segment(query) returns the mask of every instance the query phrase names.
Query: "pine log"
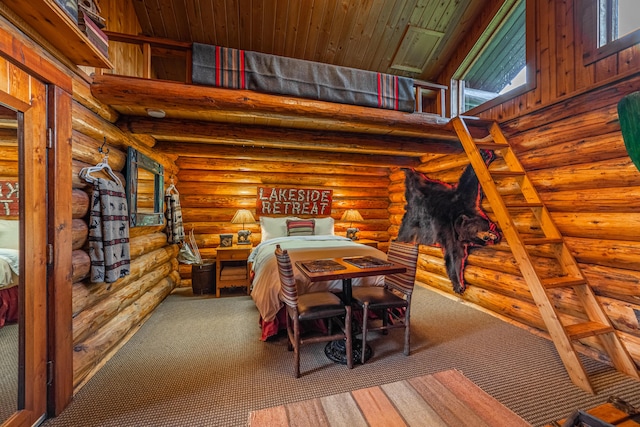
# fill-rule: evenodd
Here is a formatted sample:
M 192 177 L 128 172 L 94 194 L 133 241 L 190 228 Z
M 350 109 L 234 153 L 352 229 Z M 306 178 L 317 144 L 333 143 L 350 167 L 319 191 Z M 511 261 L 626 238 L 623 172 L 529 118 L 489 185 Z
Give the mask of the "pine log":
M 618 212 L 620 213 L 638 211 L 640 210 L 640 186 L 632 187 L 601 187 L 579 190 L 551 191 L 540 191 L 540 197 L 550 211 L 581 212 Z
M 171 291 L 175 285 L 170 278 L 165 278 L 138 299 L 136 303 L 128 306 L 114 317 L 94 334 L 85 340 L 74 345 L 73 364 L 73 379 L 74 387 L 78 386 L 103 357 L 145 319 Z
M 74 76 L 72 80 L 73 94 L 73 99 L 108 122 L 115 123 L 118 118 L 119 114 L 109 106 L 99 101 L 91 94 L 90 85 L 84 81 Z
M 104 120 L 77 102 L 73 102 L 72 109 L 73 129 L 81 133 L 98 141 L 102 140 L 106 138 L 107 143 L 119 148 L 124 151 L 131 146 L 164 166 L 166 172 L 176 174 L 178 170 L 173 161 L 157 151 L 150 148 L 130 134 L 124 132 L 116 126 Z
M 115 282 L 110 284 L 104 283 L 89 283 L 83 282 L 73 283 L 72 311 L 75 316 L 82 311 L 87 310 L 112 293 L 124 287 L 143 276 L 146 272 L 152 270 L 158 266 L 169 261 L 177 256 L 178 249 L 177 245 L 170 245 L 140 256 L 131 262 L 129 275 L 119 279 Z
M 601 135 L 558 143 L 548 147 L 528 151 L 517 156 L 524 168 L 528 171 L 540 169 L 548 169 L 558 167 L 598 161 L 614 159 L 626 156 L 627 154 L 623 139 L 621 133 L 619 131 L 609 134 Z
M 144 254 L 166 246 L 167 242 L 167 238 L 166 234 L 158 232 L 159 233 L 155 233 L 142 235 L 130 238 L 130 255 L 132 260 Z
M 301 186 L 306 188 L 327 187 L 325 188 L 345 187 L 388 188 L 389 181 L 387 177 L 356 177 L 348 175 L 318 174 L 308 175 L 306 173 L 295 173 L 288 170 L 280 170 L 267 175 L 251 174 L 240 172 L 187 170 L 180 172 L 179 176 L 181 181 L 197 181 L 209 186 L 209 182 L 218 183 L 240 183 L 269 186 L 281 186 L 292 187 Z
M 640 257 L 637 256 L 640 251 L 640 242 L 627 239 L 623 240 L 611 240 L 592 238 L 565 237 L 565 242 L 574 256 L 579 262 L 589 264 L 594 264 L 611 267 L 628 269 L 636 271 L 640 271 Z
M 254 184 L 238 183 L 202 183 L 198 181 L 186 181 L 183 176 L 178 175 L 180 182 L 177 186 L 181 196 L 197 194 L 204 195 L 224 196 L 232 198 L 241 195 L 244 197 L 257 197 L 257 190 L 258 186 Z M 333 199 L 348 198 L 358 199 L 363 197 L 382 198 L 387 197 L 388 193 L 388 188 L 342 187 L 331 188 L 333 191 Z M 304 185 L 286 184 L 286 188 L 309 188 L 309 185 Z
M 82 219 L 72 219 L 72 249 L 77 250 L 82 248 L 86 242 L 88 237 L 88 226 L 86 222 Z
M 590 189 L 599 187 L 603 188 L 607 187 L 614 188 L 633 187 L 640 186 L 640 175 L 629 157 L 582 164 L 528 172 L 530 179 L 538 191 L 557 191 Z
M 90 335 L 96 332 L 105 324 L 128 306 L 139 300 L 140 297 L 171 273 L 172 269 L 171 263 L 168 262 L 156 267 L 140 278 L 117 290 L 112 292 L 108 298 L 105 298 L 88 310 L 84 310 L 75 316 L 72 323 L 73 339 L 74 345 L 84 340 Z
M 0 176 L 13 177 L 18 177 L 18 173 L 19 165 L 17 161 L 8 160 L 0 160 Z
M 155 233 L 160 232 L 164 232 L 166 225 L 157 225 L 155 226 L 139 226 L 130 228 L 129 231 L 130 238 L 133 238 L 141 236 Z
M 72 283 L 78 282 L 84 279 L 89 276 L 90 270 L 90 258 L 87 252 L 83 250 L 74 250 L 72 253 Z
M 551 215 L 556 225 L 562 234 L 566 237 L 575 237 L 599 239 L 622 240 L 636 242 L 640 242 L 640 213 L 633 212 L 621 213 L 574 213 L 554 212 Z
M 637 305 L 640 305 L 640 294 L 637 290 L 640 289 L 640 272 L 626 269 L 602 266 L 590 264 L 580 264 L 582 271 L 596 294 Z
M 15 138 L 15 145 L 0 144 L 0 159 L 9 163 L 17 163 L 19 159 L 19 155 L 17 142 L 17 138 Z
M 79 189 L 72 189 L 72 217 L 75 219 L 81 219 L 85 217 L 88 213 L 89 203 L 89 198 L 88 194 L 84 191 Z
M 115 171 L 124 171 L 126 163 L 126 150 L 120 148 L 112 145 L 108 142 L 103 146 L 104 140 L 98 140 L 74 130 L 72 134 L 73 149 L 72 150 L 74 159 L 81 161 L 85 163 L 94 165 L 100 163 L 103 159 L 108 149 L 108 162 L 111 168 Z M 102 154 L 99 149 L 103 150 Z
M 389 172 L 388 166 L 399 163 L 402 167 L 418 166 L 414 158 L 407 158 L 401 162 L 397 160 L 399 156 L 365 156 L 361 153 L 352 154 L 348 153 L 337 153 L 322 151 L 311 152 L 307 151 L 272 149 L 248 150 L 244 147 L 235 147 L 233 155 L 221 160 L 217 160 L 221 151 L 231 151 L 232 147 L 216 146 L 208 157 L 187 157 L 183 152 L 175 163 L 181 171 L 192 170 L 220 170 L 235 171 L 242 170 L 248 173 L 269 173 L 275 171 L 300 169 L 302 163 L 306 173 L 326 173 L 328 164 L 338 174 L 366 176 L 387 176 Z M 375 165 L 369 164 L 361 165 L 362 159 L 367 160 L 371 157 L 376 157 Z

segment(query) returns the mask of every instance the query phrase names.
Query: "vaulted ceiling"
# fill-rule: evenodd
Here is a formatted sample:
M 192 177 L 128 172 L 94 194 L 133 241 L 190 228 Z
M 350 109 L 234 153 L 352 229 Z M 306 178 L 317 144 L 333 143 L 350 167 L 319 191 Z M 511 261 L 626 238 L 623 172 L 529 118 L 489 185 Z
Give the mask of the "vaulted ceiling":
M 133 4 L 144 35 L 188 42 L 198 42 L 362 69 L 411 77 L 416 79 L 434 81 L 455 48 L 477 20 L 478 15 L 489 0 L 134 0 Z M 183 70 L 176 69 L 176 64 L 164 65 L 155 70 L 159 78 L 173 79 L 172 72 L 183 76 Z

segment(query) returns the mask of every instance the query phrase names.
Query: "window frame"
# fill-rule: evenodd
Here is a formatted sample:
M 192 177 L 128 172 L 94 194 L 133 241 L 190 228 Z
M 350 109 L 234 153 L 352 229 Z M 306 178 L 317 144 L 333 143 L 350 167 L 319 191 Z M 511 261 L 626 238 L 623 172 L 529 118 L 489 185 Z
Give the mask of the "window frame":
M 613 55 L 634 45 L 640 43 L 640 28 L 620 38 L 611 41 L 599 48 L 599 39 L 598 0 L 581 0 L 579 3 L 581 9 L 578 14 L 578 20 L 577 25 L 579 26 L 583 45 L 583 65 L 587 66 L 607 57 Z M 609 2 L 607 9 L 610 14 L 611 11 L 610 4 L 611 0 L 606 0 Z M 607 35 L 608 40 L 611 35 Z
M 525 55 L 526 59 L 526 83 L 466 111 L 460 112 L 464 104 L 464 80 L 459 77 L 467 71 L 466 69 L 462 70 L 462 64 L 454 74 L 451 80 L 451 116 L 462 115 L 476 115 L 518 96 L 535 89 L 537 86 L 537 74 L 536 39 L 536 25 L 535 0 L 524 0 L 526 11 Z M 509 10 L 513 8 L 517 0 L 510 1 Z M 476 47 L 475 45 L 462 63 L 464 63 Z M 485 29 L 478 39 L 483 40 Z

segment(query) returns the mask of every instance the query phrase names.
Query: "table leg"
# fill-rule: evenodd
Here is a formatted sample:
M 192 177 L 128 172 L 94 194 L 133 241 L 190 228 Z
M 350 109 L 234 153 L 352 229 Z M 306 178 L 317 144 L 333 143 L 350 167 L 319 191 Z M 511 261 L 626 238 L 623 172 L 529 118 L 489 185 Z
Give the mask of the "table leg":
M 325 355 L 334 362 L 343 364 L 347 364 L 345 340 L 337 340 L 328 343 L 325 347 Z M 357 329 L 357 325 L 354 318 L 350 326 L 352 328 L 353 344 L 353 353 L 354 363 L 360 363 L 361 361 L 362 348 L 361 341 L 355 339 Z M 343 302 L 347 305 L 351 305 L 352 301 L 352 279 L 348 278 L 343 279 Z M 364 349 L 365 353 L 365 361 L 369 359 L 372 355 L 372 348 L 367 344 Z

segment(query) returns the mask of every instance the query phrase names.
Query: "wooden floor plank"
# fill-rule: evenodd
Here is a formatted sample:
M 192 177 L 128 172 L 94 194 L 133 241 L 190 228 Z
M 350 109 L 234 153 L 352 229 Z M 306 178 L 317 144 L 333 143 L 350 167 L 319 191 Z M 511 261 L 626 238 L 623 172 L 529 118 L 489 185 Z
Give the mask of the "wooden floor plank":
M 370 427 L 385 427 L 389 426 L 402 427 L 407 425 L 383 391 L 378 387 L 372 387 L 353 391 L 352 395 L 363 413 Z
M 511 427 L 530 427 L 530 424 L 526 422 L 513 412 L 501 404 L 495 399 L 486 393 L 457 370 L 450 370 L 434 374 L 433 377 L 441 383 L 469 408 L 474 411 L 477 415 L 490 425 L 507 425 Z
M 331 427 L 344 426 L 353 427 L 422 426 L 427 425 L 431 427 L 525 427 L 530 425 L 513 412 L 489 395 L 458 371 L 452 370 L 430 375 L 426 375 L 392 383 L 284 405 L 252 412 L 249 417 L 249 427 L 277 426 L 288 427 Z
M 408 425 L 412 426 L 427 425 L 431 427 L 448 427 L 448 425 L 426 401 L 418 394 L 416 390 L 405 381 L 402 381 L 380 386 L 384 391 L 406 421 Z
M 320 400 L 322 404 L 330 426 L 337 426 L 342 425 L 352 427 L 367 427 L 368 425 L 360 409 L 350 393 L 342 393 L 321 398 Z

